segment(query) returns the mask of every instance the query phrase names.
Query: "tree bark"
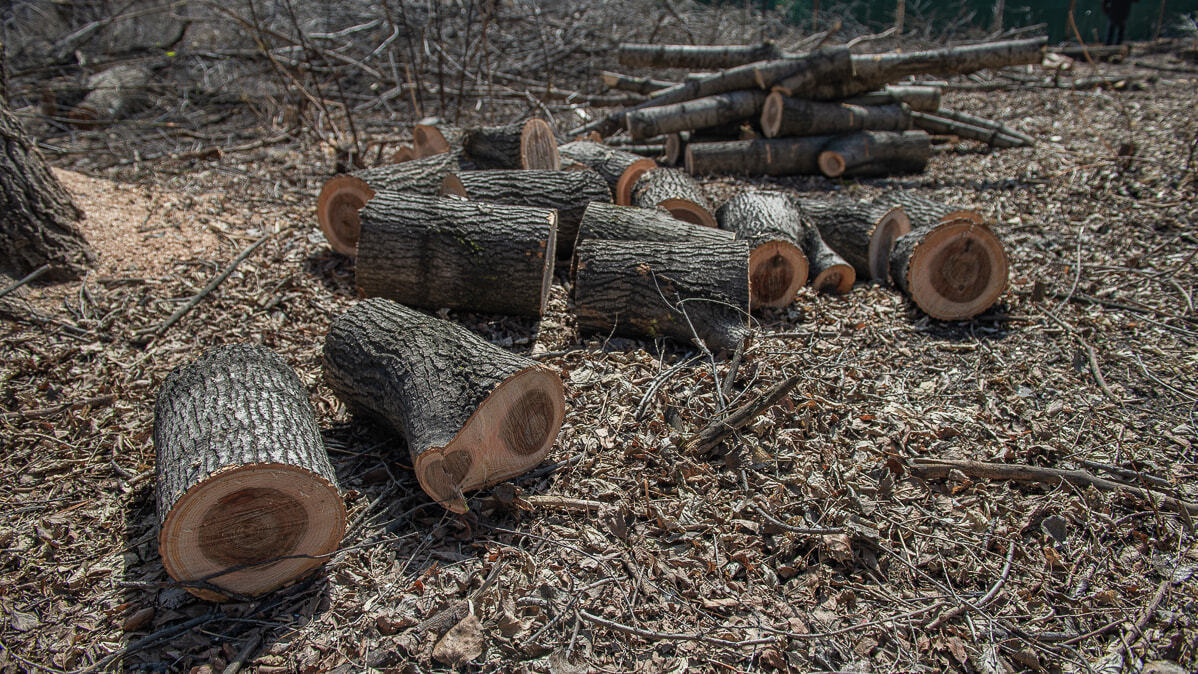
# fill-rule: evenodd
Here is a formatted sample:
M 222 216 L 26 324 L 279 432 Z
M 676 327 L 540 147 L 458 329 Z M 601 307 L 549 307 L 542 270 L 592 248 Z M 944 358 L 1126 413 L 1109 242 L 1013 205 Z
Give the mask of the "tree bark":
M 875 202 L 879 204 L 894 207 L 901 207 L 909 221 L 911 228 L 922 228 L 956 220 L 964 220 L 978 224 L 982 224 L 984 220 L 981 214 L 973 209 L 961 208 L 919 196 L 911 192 L 900 190 L 894 190 L 884 193 Z
M 71 110 L 68 116 L 77 123 L 85 124 L 122 119 L 144 103 L 147 97 L 146 87 L 152 74 L 151 67 L 139 63 L 138 65 L 117 65 L 91 76 L 87 82 L 86 87 L 89 91 L 82 101 Z
M 653 160 L 606 146 L 592 141 L 575 141 L 559 146 L 558 150 L 565 163 L 584 166 L 597 172 L 607 181 L 613 192 L 616 204 L 625 205 L 630 204 L 632 187 L 644 172 L 657 168 L 657 163 Z
M 824 241 L 853 267 L 857 276 L 883 284 L 889 284 L 889 255 L 896 238 L 911 231 L 911 223 L 900 207 L 875 204 L 849 199 L 819 200 L 801 198 L 798 202 L 804 214 L 818 229 Z
M 843 103 L 816 102 L 784 96 L 779 92 L 773 92 L 766 100 L 761 111 L 761 125 L 766 137 L 802 136 L 836 134 L 867 130 L 902 131 L 911 128 L 911 112 L 903 105 L 862 106 Z
M 685 157 L 685 149 L 689 143 L 698 143 L 721 142 L 732 140 L 750 140 L 759 137 L 757 132 L 750 124 L 729 124 L 720 126 L 707 128 L 696 132 L 684 131 L 667 135 L 665 140 L 661 162 L 667 166 L 677 166 Z
M 619 64 L 630 67 L 683 68 L 701 70 L 713 70 L 733 67 L 761 60 L 775 59 L 781 56 L 781 51 L 774 43 L 768 41 L 755 45 L 704 45 L 621 43 L 617 51 Z
M 765 92 L 754 90 L 742 90 L 673 104 L 632 111 L 626 117 L 627 128 L 632 138 L 639 139 L 678 132 L 715 127 L 751 118 L 759 114 L 766 99 Z
M 961 114 L 957 119 L 949 110 L 938 114 L 911 112 L 912 121 L 916 127 L 935 134 L 953 135 L 986 143 L 996 148 L 1005 148 L 1026 146 L 1034 144 L 1034 139 L 1011 129 L 999 123 L 968 115 Z
M 687 172 L 692 175 L 727 174 L 755 176 L 770 175 L 819 175 L 818 157 L 823 147 L 835 137 L 829 136 L 810 136 L 804 137 L 706 143 L 693 143 L 687 145 L 685 164 Z
M 564 417 L 564 390 L 556 371 L 485 341 L 460 326 L 383 299 L 369 299 L 358 303 L 333 322 L 325 341 L 323 356 L 325 382 L 355 415 L 373 419 L 404 436 L 420 486 L 434 500 L 457 514 L 468 511 L 463 493 L 519 475 L 540 463 L 552 446 Z
M 814 90 L 825 82 L 853 79 L 853 64 L 855 57 L 850 54 L 848 47 L 837 47 L 814 52 L 811 61 L 804 67 L 784 75 L 779 72 L 776 77 L 761 77 L 757 83 L 764 89 L 774 88 L 790 96 L 807 97 L 809 92 Z
M 927 112 L 935 112 L 940 109 L 941 95 L 941 88 L 934 86 L 912 85 L 887 85 L 882 90 L 866 92 L 843 102 L 856 105 L 890 105 L 900 103 L 907 105 L 912 111 Z
M 0 155 L 0 255 L 0 271 L 8 270 L 17 276 L 23 276 L 45 265 L 51 265 L 46 279 L 65 280 L 81 277 L 94 261 L 94 254 L 76 223 L 83 217 L 65 189 L 53 174 L 34 143 L 10 112 L 4 99 L 0 99 L 0 141 L 5 149 Z
M 444 307 L 487 313 L 541 316 L 552 279 L 556 240 L 557 214 L 553 210 L 494 204 L 394 192 L 379 192 L 360 210 L 361 234 L 356 267 L 357 283 L 367 297 L 383 297 L 414 306 L 436 309 Z
M 414 146 L 422 156 L 444 153 L 458 154 L 463 162 L 468 163 L 479 169 L 533 169 L 556 170 L 561 168 L 556 139 L 550 126 L 542 120 L 534 118 L 524 122 L 506 125 L 461 129 L 445 126 L 417 125 L 413 130 Z
M 716 213 L 720 227 L 734 232 L 737 238 L 750 244 L 749 272 L 751 297 L 750 308 L 783 307 L 790 304 L 798 291 L 807 281 L 809 262 L 798 244 L 804 229 L 802 215 L 789 197 L 780 193 L 754 190 L 740 193 L 724 204 Z
M 880 131 L 863 131 L 831 140 L 819 155 L 818 161 L 820 170 L 828 177 L 871 176 L 880 176 L 922 172 L 931 156 L 931 144 L 929 135 L 922 131 L 910 131 L 903 133 Z
M 934 223 L 916 227 L 909 233 L 898 238 L 890 255 L 891 279 L 928 315 L 941 320 L 962 320 L 971 318 L 990 308 L 1006 288 L 1008 277 L 1008 263 L 1002 244 L 986 226 L 966 220 L 954 220 L 943 223 Z
M 632 190 L 632 205 L 644 208 L 660 208 L 669 212 L 676 218 L 694 224 L 711 227 L 717 226 L 708 201 L 703 193 L 700 185 L 689 175 L 677 169 L 659 168 L 646 173 L 639 178 Z
M 819 292 L 842 294 L 849 292 L 856 280 L 856 274 L 853 267 L 824 241 L 817 226 L 808 220 L 804 220 L 801 236 L 800 245 L 809 262 L 809 274 L 812 286 Z
M 644 95 L 650 94 L 663 89 L 675 86 L 675 82 L 651 79 L 647 77 L 636 77 L 609 71 L 600 71 L 600 77 L 607 88 L 631 92 Z
M 360 232 L 359 210 L 379 191 L 406 192 L 429 195 L 439 195 L 442 182 L 452 172 L 459 170 L 457 155 L 450 153 L 438 153 L 416 160 L 375 167 L 337 176 L 325 182 L 317 201 L 317 218 L 323 233 L 334 250 L 350 257 L 356 256 Z
M 587 169 L 570 171 L 522 170 L 469 171 L 449 174 L 443 183 L 442 194 L 453 194 L 475 201 L 556 210 L 558 215 L 558 236 L 557 257 L 568 258 L 572 253 L 580 220 L 591 202 L 612 202 L 611 192 L 606 181 L 595 171 Z
M 215 347 L 194 362 L 175 369 L 161 386 L 155 407 L 154 442 L 156 451 L 157 507 L 160 522 L 159 547 L 164 566 L 171 577 L 183 583 L 203 581 L 187 589 L 204 599 L 223 600 L 223 592 L 256 596 L 292 582 L 321 564 L 325 556 L 336 550 L 345 531 L 346 512 L 306 389 L 291 368 L 277 354 L 256 345 Z
M 574 248 L 588 239 L 662 242 L 685 241 L 720 244 L 733 240 L 733 233 L 714 228 L 696 225 L 682 221 L 656 208 L 642 208 L 631 206 L 622 206 L 600 202 L 593 202 L 587 206 L 579 226 Z M 570 271 L 572 279 L 576 271 L 577 255 Z
M 576 253 L 577 266 L 574 292 L 579 329 L 653 338 L 668 337 L 690 344 L 696 336 L 712 350 L 726 349 L 731 351 L 744 342 L 749 333 L 746 323 L 749 307 L 748 244 L 736 240 L 723 243 L 688 241 L 662 242 L 586 240 L 580 244 Z

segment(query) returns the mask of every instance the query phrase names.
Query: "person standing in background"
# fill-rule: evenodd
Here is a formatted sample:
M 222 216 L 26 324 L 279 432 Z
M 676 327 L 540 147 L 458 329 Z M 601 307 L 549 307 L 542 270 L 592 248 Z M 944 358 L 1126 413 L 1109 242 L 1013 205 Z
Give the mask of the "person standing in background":
M 1102 10 L 1108 17 L 1108 27 L 1106 45 L 1121 45 L 1124 39 L 1126 25 L 1130 12 L 1131 4 L 1139 0 L 1102 0 Z

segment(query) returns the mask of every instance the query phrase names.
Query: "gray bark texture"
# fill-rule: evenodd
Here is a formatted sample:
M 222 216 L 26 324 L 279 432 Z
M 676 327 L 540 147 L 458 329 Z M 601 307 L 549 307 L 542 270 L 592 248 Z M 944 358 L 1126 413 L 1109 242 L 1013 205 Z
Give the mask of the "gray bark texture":
M 820 154 L 829 153 L 838 156 L 843 162 L 840 172 L 827 171 L 823 157 L 819 161 L 821 170 L 830 177 L 873 176 L 896 175 L 922 172 L 925 168 L 932 154 L 930 138 L 924 131 L 911 131 L 902 133 L 883 131 L 863 131 L 833 139 L 825 146 Z
M 935 112 L 940 109 L 941 95 L 941 89 L 935 86 L 913 85 L 887 85 L 881 90 L 864 93 L 844 102 L 857 105 L 888 105 L 900 103 L 907 105 L 912 111 L 929 112 Z
M 847 292 L 855 282 L 856 274 L 853 267 L 824 241 L 817 226 L 805 219 L 800 246 L 809 261 L 809 277 L 814 287 L 821 292 L 842 293 Z
M 778 192 L 769 192 L 753 190 L 740 193 L 725 203 L 716 213 L 720 228 L 734 232 L 737 239 L 746 241 L 753 247 L 772 241 L 784 241 L 798 245 L 803 228 L 802 215 L 792 202 L 791 197 Z
M 866 130 L 902 131 L 911 128 L 911 116 L 909 110 L 901 104 L 893 105 L 863 106 L 844 103 L 818 102 L 784 96 L 776 91 L 767 100 L 761 113 L 761 125 L 767 137 L 780 137 L 837 134 Z
M 632 138 L 639 139 L 678 132 L 715 127 L 754 117 L 760 113 L 766 97 L 765 92 L 757 90 L 744 90 L 715 95 L 678 103 L 636 110 L 629 113 L 626 118 L 627 129 Z
M 594 202 L 588 206 L 580 223 L 576 245 L 587 239 L 660 242 L 685 241 L 720 243 L 732 240 L 735 236 L 730 232 L 683 222 L 658 209 Z
M 871 248 L 880 222 L 892 207 L 850 199 L 817 200 L 813 199 L 799 199 L 798 203 L 804 213 L 817 227 L 824 241 L 850 264 L 860 278 L 870 278 L 881 283 L 888 283 L 888 269 L 874 269 L 871 265 Z M 889 260 L 889 250 L 879 253 L 879 261 Z
M 556 214 L 550 210 L 392 192 L 379 192 L 360 210 L 361 226 L 356 271 L 358 284 L 368 297 L 385 297 L 411 305 L 435 309 L 444 307 L 489 313 L 540 316 L 552 277 L 556 240 Z
M 778 58 L 782 53 L 772 41 L 754 45 L 697 45 L 642 43 L 621 43 L 618 48 L 618 58 L 621 65 L 632 67 L 681 68 L 701 70 L 713 70 L 732 67 L 763 60 Z
M 939 225 L 945 217 L 953 213 L 966 211 L 973 212 L 930 199 L 902 190 L 892 190 L 883 194 L 876 200 L 877 204 L 893 207 L 897 206 L 903 209 L 910 221 L 913 230 Z M 976 220 L 981 221 L 980 216 L 976 216 Z
M 825 145 L 832 140 L 833 136 L 809 136 L 804 137 L 688 144 L 685 151 L 686 157 L 685 163 L 687 172 L 693 175 L 724 174 L 752 176 L 819 175 L 818 157 Z
M 624 171 L 636 162 L 644 160 L 644 157 L 590 141 L 576 141 L 559 146 L 558 150 L 564 164 L 575 163 L 589 168 L 600 174 L 607 182 L 610 188 L 614 191 Z
M 936 114 L 914 112 L 910 115 L 915 126 L 933 134 L 955 135 L 961 138 L 982 142 L 998 148 L 1006 148 L 1023 146 L 1029 144 L 1022 139 L 1009 134 L 996 126 L 985 127 L 969 122 L 961 121 Z
M 653 208 L 670 199 L 684 199 L 710 211 L 710 205 L 700 186 L 692 177 L 677 169 L 659 168 L 644 174 L 633 187 L 632 204 L 643 208 Z
M 427 195 L 438 195 L 444 177 L 459 170 L 459 163 L 456 156 L 451 153 L 441 153 L 422 158 L 395 164 L 384 165 L 356 171 L 349 174 L 364 181 L 373 191 L 409 192 Z

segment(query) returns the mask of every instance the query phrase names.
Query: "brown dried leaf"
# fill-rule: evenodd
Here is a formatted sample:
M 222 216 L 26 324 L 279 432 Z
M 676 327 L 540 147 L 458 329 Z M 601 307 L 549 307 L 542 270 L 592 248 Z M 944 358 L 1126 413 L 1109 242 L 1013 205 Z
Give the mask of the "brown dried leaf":
M 476 616 L 471 613 L 446 633 L 433 648 L 432 657 L 443 664 L 455 667 L 479 657 L 485 649 L 485 638 L 480 624 Z

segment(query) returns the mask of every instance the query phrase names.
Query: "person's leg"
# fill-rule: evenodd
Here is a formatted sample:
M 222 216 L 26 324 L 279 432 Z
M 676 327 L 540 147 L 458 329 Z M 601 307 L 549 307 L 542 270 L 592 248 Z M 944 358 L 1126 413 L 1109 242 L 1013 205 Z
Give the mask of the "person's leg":
M 1108 20 L 1108 28 L 1106 36 L 1105 45 L 1113 45 L 1116 29 L 1116 23 L 1112 20 Z

